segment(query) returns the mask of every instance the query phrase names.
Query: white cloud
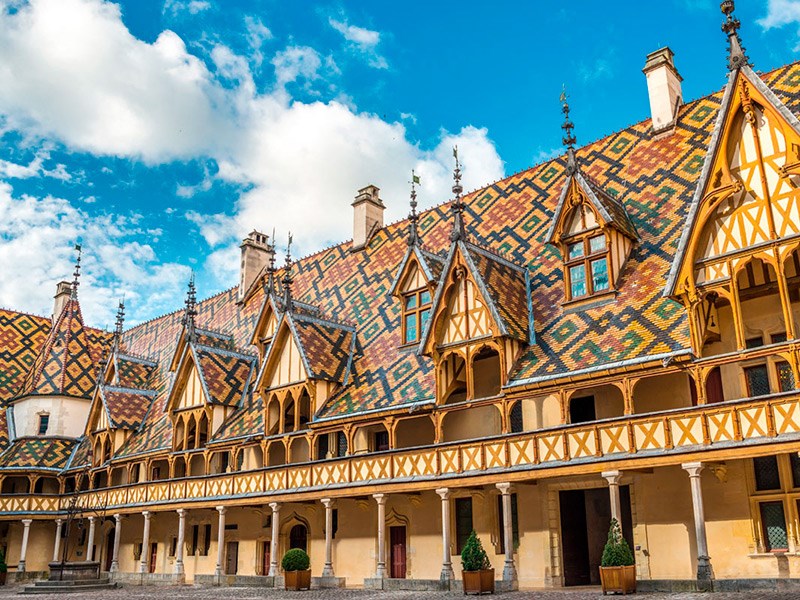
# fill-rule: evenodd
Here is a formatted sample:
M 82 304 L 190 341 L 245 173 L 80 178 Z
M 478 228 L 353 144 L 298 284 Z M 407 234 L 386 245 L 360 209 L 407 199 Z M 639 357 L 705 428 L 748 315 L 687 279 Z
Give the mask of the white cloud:
M 767 14 L 756 22 L 765 30 L 783 27 L 783 26 L 793 24 L 798 27 L 798 36 L 800 37 L 800 0 L 768 0 L 767 10 Z M 799 40 L 794 50 L 800 50 L 800 42 Z
M 245 16 L 246 38 L 252 53 L 251 57 L 256 66 L 260 66 L 263 62 L 264 56 L 262 52 L 262 47 L 265 42 L 273 38 L 273 35 L 270 29 L 264 25 L 261 19 L 250 16 Z
M 51 312 L 56 281 L 70 280 L 74 261 L 72 246 L 80 239 L 84 250 L 83 267 L 79 295 L 86 322 L 97 326 L 112 325 L 117 298 L 125 296 L 128 304 L 129 323 L 172 309 L 181 294 L 189 275 L 189 268 L 173 263 L 161 263 L 151 247 L 136 240 L 140 232 L 133 220 L 121 217 L 92 217 L 63 199 L 51 197 L 15 196 L 9 184 L 0 182 L 0 265 L 0 305 L 49 316 Z
M 188 13 L 191 15 L 195 15 L 205 11 L 211 8 L 211 3 L 207 0 L 165 0 L 162 13 L 176 16 L 182 13 Z
M 290 45 L 269 58 L 276 69 L 273 89 L 263 94 L 255 89 L 249 61 L 221 44 L 211 49 L 212 70 L 190 52 L 174 32 L 163 31 L 152 45 L 138 40 L 123 26 L 118 6 L 98 0 L 32 0 L 14 14 L 0 12 L 0 53 L 7 59 L 0 63 L 0 115 L 6 115 L 13 128 L 57 139 L 70 149 L 141 158 L 152 163 L 185 158 L 213 159 L 220 166 L 214 178 L 240 183 L 246 189 L 231 206 L 210 215 L 187 214 L 213 251 L 204 267 L 224 285 L 234 284 L 238 267 L 234 249 L 245 233 L 255 228 L 265 231 L 294 232 L 299 254 L 351 236 L 352 199 L 358 189 L 369 183 L 377 184 L 387 205 L 387 222 L 406 216 L 409 172 L 413 168 L 421 175 L 420 204 L 430 205 L 450 198 L 453 144 L 458 144 L 463 162 L 465 189 L 471 189 L 503 177 L 504 167 L 486 130 L 468 125 L 457 132 L 442 131 L 434 148 L 423 148 L 409 138 L 405 126 L 361 111 L 343 91 L 333 102 L 303 102 L 293 99 L 285 87 L 295 81 L 313 95 L 319 87 L 332 91 L 328 77 L 339 70 L 332 57 L 323 58 L 313 47 Z M 122 235 L 110 238 L 134 264 L 148 265 L 157 258 L 132 244 Z M 354 44 L 377 45 L 380 36 L 348 25 L 345 29 Z M 206 179 L 197 186 L 177 187 L 179 195 L 189 196 L 212 183 Z M 155 267 L 141 267 L 139 279 L 146 290 Z M 62 275 L 42 272 L 28 281 L 53 281 Z M 66 236 L 49 242 L 49 249 L 73 239 Z M 115 266 L 104 265 L 105 272 L 116 274 Z M 179 273 L 177 264 L 164 270 Z M 156 303 L 163 292 L 153 291 Z M 101 260 L 113 260 L 109 252 Z
M 49 144 L 37 151 L 31 162 L 26 165 L 20 164 L 5 160 L 0 159 L 0 178 L 9 179 L 24 179 L 41 176 L 49 177 L 63 181 L 70 181 L 71 175 L 67 172 L 65 164 L 58 164 L 51 169 L 45 168 L 44 164 L 50 157 Z
M 345 20 L 338 20 L 330 17 L 328 22 L 333 29 L 339 32 L 350 45 L 351 48 L 358 51 L 366 57 L 370 66 L 379 69 L 388 69 L 388 63 L 384 57 L 377 53 L 377 47 L 381 40 L 381 36 L 380 32 L 371 30 L 350 24 Z

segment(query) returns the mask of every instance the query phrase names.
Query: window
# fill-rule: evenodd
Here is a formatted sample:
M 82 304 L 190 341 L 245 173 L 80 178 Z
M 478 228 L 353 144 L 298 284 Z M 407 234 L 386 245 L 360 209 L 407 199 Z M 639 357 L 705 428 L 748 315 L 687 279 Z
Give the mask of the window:
M 49 420 L 50 414 L 40 414 L 39 417 L 38 431 L 38 435 L 46 435 L 48 428 L 49 424 Z
M 176 556 L 177 542 L 177 537 L 172 535 L 169 547 L 169 556 L 172 557 Z
M 787 336 L 785 332 L 781 332 L 781 333 L 772 334 L 770 337 L 772 345 L 773 344 L 782 343 L 787 341 Z
M 601 233 L 597 235 L 588 235 L 567 244 L 565 267 L 568 275 L 568 300 L 577 299 L 606 291 L 611 288 L 608 258 L 608 246 L 605 234 Z
M 788 550 L 788 539 L 783 501 L 772 501 L 759 503 L 759 509 L 761 518 L 764 549 L 769 552 Z
M 498 518 L 498 529 L 499 553 L 505 554 L 505 543 L 503 501 L 503 495 L 497 496 Z M 511 497 L 512 536 L 514 549 L 518 548 L 519 544 L 519 530 L 517 504 L 517 494 L 512 492 Z
M 759 533 L 758 552 L 777 552 L 794 551 L 794 546 L 790 547 L 790 541 L 787 528 L 787 507 L 796 506 L 800 510 L 800 458 L 797 453 L 785 454 L 753 458 L 754 491 L 752 495 L 753 505 L 753 518 L 756 522 L 755 529 Z
M 423 288 L 403 295 L 403 309 L 402 334 L 403 344 L 409 344 L 418 342 L 430 315 L 432 298 L 430 292 L 427 288 Z
M 344 457 L 347 453 L 347 439 L 343 431 L 339 431 L 337 434 L 337 448 L 336 457 Z
M 754 337 L 746 339 L 745 346 L 747 349 L 751 349 L 763 346 L 764 345 L 762 337 L 758 336 L 759 337 Z
M 570 423 L 579 423 L 595 421 L 596 419 L 594 396 L 587 396 L 574 398 L 570 402 Z
M 522 402 L 520 399 L 512 408 L 509 415 L 510 425 L 510 433 L 520 433 L 524 430 L 523 417 Z
M 204 530 L 203 545 L 201 549 L 201 556 L 207 556 L 210 548 L 211 538 L 211 524 L 204 524 Z
M 379 431 L 374 433 L 374 451 L 384 451 L 389 450 L 389 435 L 387 431 Z
M 753 459 L 756 488 L 757 491 L 775 490 L 781 490 L 780 476 L 777 456 L 766 456 Z
M 779 386 L 779 391 L 784 392 L 795 390 L 795 381 L 793 372 L 789 363 L 785 361 L 781 361 L 776 363 L 777 378 Z
M 758 365 L 756 366 L 746 367 L 744 370 L 748 393 L 749 397 L 768 395 L 770 391 L 768 371 L 766 365 Z
M 196 554 L 199 548 L 199 525 L 192 525 L 192 538 L 190 555 L 193 556 Z
M 327 458 L 329 451 L 329 434 L 321 434 L 318 439 L 318 445 L 317 456 L 320 461 Z
M 456 553 L 461 554 L 465 544 L 473 529 L 472 504 L 472 498 L 455 498 L 455 505 L 456 542 Z
M 334 508 L 332 511 L 332 533 L 331 538 L 335 539 L 338 528 L 338 509 Z

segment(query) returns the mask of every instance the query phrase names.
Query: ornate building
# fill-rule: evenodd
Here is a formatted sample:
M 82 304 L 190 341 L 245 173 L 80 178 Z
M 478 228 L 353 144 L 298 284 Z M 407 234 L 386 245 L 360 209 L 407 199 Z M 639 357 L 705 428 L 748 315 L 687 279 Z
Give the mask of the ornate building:
M 685 104 L 671 50 L 650 53 L 645 66 L 652 118 L 579 148 L 564 98 L 566 154 L 464 196 L 457 155 L 453 201 L 417 214 L 415 191 L 408 221 L 385 226 L 378 187 L 360 189 L 354 203 L 354 240 L 276 268 L 274 241 L 255 231 L 243 242 L 240 286 L 199 302 L 191 283 L 184 309 L 125 330 L 122 306 L 113 335 L 85 326 L 78 301 L 78 279 L 59 285 L 52 319 L 0 310 L 0 444 L 0 540 L 17 575 L 46 571 L 49 557 L 95 560 L 121 580 L 219 582 L 280 575 L 279 558 L 290 547 L 306 548 L 319 584 L 400 587 L 407 578 L 446 587 L 461 564 L 456 555 L 474 528 L 506 585 L 530 587 L 594 584 L 610 517 L 617 517 L 634 550 L 639 581 L 796 578 L 800 563 L 800 262 L 800 63 L 758 75 L 741 48 L 731 2 L 722 2 L 730 47 L 728 84 L 719 92 Z M 77 505 L 84 516 L 67 531 L 63 519 Z

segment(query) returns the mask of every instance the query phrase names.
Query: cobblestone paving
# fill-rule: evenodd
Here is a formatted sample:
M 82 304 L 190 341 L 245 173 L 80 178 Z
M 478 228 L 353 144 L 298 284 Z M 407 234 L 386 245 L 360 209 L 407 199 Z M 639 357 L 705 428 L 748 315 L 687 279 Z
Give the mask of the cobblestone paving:
M 120 589 L 65 596 L 53 594 L 32 596 L 45 600 L 57 598 L 89 598 L 93 600 L 195 600 L 216 600 L 220 598 L 243 600 L 267 598 L 277 600 L 453 600 L 464 597 L 460 594 L 443 592 L 419 592 L 371 591 L 354 589 L 342 590 L 315 590 L 304 592 L 290 592 L 276 589 L 239 587 L 221 588 L 188 586 L 178 587 L 145 587 L 131 586 Z M 757 592 L 703 594 L 699 593 L 647 594 L 636 594 L 630 600 L 798 600 L 797 592 L 780 593 L 763 591 Z M 566 591 L 545 591 L 533 590 L 502 594 L 497 597 L 502 600 L 596 600 L 613 596 L 604 597 L 598 587 Z M 18 586 L 7 586 L 0 589 L 0 598 L 15 597 L 22 588 Z

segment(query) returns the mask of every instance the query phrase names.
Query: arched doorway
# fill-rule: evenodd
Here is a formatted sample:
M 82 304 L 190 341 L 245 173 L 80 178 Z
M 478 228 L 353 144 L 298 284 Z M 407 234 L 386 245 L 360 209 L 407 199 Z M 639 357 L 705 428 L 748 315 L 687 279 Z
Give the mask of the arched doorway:
M 308 534 L 306 526 L 302 524 L 297 524 L 292 527 L 289 534 L 289 549 L 299 548 L 306 552 L 307 552 L 307 542 Z
M 115 529 L 113 526 L 107 533 L 106 537 L 104 569 L 108 573 L 111 569 L 111 565 L 113 561 L 113 551 L 115 539 Z

